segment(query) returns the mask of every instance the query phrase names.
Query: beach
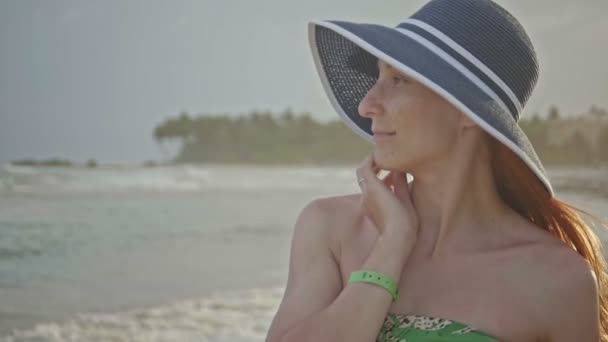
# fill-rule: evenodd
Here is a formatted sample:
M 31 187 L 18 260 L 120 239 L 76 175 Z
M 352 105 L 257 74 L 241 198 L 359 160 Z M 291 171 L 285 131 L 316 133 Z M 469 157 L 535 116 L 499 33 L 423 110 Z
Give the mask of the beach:
M 282 297 L 288 269 L 290 241 L 294 223 L 301 209 L 314 198 L 359 192 L 355 178 L 355 166 L 254 166 L 190 165 L 147 167 L 123 165 L 86 169 L 19 167 L 4 164 L 0 173 L 0 342 L 27 341 L 262 341 Z M 555 168 L 548 171 L 557 193 L 563 199 L 603 219 L 608 219 L 608 169 Z M 606 245 L 608 237 L 603 231 L 601 237 Z

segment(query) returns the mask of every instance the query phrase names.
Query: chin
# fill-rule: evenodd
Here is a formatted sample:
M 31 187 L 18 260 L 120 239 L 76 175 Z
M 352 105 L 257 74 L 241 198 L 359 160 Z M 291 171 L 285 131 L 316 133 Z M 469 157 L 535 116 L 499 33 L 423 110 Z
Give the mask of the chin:
M 377 150 L 373 150 L 373 156 L 376 163 L 381 169 L 386 170 L 394 170 L 404 172 L 410 172 L 405 170 L 411 170 L 412 165 L 413 163 L 409 160 L 404 159 L 403 157 L 395 153 L 390 153 Z
M 387 153 L 382 151 L 374 150 L 373 155 L 374 159 L 376 163 L 381 169 L 386 170 L 391 170 L 396 168 L 396 166 L 400 164 L 399 161 L 395 159 L 395 155 L 391 153 Z

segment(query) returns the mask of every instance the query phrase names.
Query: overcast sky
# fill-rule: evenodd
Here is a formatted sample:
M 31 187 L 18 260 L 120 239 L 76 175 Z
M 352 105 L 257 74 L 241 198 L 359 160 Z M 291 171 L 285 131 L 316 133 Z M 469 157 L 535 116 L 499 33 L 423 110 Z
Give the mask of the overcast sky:
M 323 92 L 308 49 L 306 23 L 312 19 L 335 19 L 370 22 L 394 26 L 420 7 L 425 1 L 319 0 L 296 1 L 278 0 L 167 1 L 163 0 L 0 0 L 0 163 L 23 158 L 67 158 L 80 163 L 91 157 L 103 162 L 159 160 L 162 156 L 152 137 L 154 126 L 184 110 L 192 114 L 229 112 L 237 115 L 255 109 L 281 111 L 289 106 L 297 113 L 307 111 L 322 121 L 337 118 Z M 530 35 L 538 51 L 541 67 L 539 83 L 527 106 L 526 115 L 536 112 L 545 113 L 550 104 L 556 104 L 565 113 L 584 112 L 593 104 L 608 108 L 608 0 L 504 0 L 499 2 L 518 17 Z

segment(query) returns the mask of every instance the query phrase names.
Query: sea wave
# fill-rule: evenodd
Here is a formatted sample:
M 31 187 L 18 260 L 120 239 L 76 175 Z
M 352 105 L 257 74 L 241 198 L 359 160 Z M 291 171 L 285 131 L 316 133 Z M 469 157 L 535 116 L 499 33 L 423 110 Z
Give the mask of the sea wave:
M 179 301 L 165 305 L 135 309 L 110 313 L 84 313 L 63 322 L 53 322 L 37 324 L 34 328 L 13 331 L 10 335 L 0 337 L 0 342 L 52 342 L 81 341 L 85 342 L 118 341 L 148 342 L 159 341 L 188 341 L 207 342 L 238 341 L 242 342 L 261 341 L 265 338 L 270 324 L 284 292 L 284 287 L 275 287 L 216 293 L 204 298 Z
M 0 193 L 34 194 L 39 193 L 76 193 L 125 192 L 192 192 L 210 190 L 224 190 L 253 191 L 269 189 L 287 190 L 308 189 L 328 180 L 337 186 L 354 184 L 355 172 L 349 169 L 325 167 L 261 166 L 203 166 L 187 165 L 162 166 L 151 168 L 144 167 L 108 166 L 101 166 L 93 169 L 83 168 L 33 167 L 6 165 L 0 170 Z
M 71 168 L 18 166 L 7 164 L 0 169 L 0 194 L 12 193 L 21 194 L 56 193 L 116 193 L 149 192 L 197 192 L 209 190 L 246 191 L 273 190 L 301 190 L 312 189 L 322 184 L 327 184 L 339 190 L 357 190 L 355 179 L 355 166 L 308 166 L 286 165 L 282 166 L 224 165 L 195 165 L 191 164 L 144 167 L 136 165 L 107 165 L 94 168 L 76 167 Z M 608 198 L 608 168 L 562 167 L 548 168 L 549 177 L 556 191 L 578 192 L 590 194 Z

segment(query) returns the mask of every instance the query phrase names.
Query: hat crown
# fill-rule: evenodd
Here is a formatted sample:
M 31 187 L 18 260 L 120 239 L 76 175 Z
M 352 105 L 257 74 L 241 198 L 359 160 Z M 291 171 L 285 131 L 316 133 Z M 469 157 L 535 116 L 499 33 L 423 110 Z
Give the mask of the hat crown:
M 459 45 L 481 62 L 502 80 L 511 90 L 523 107 L 531 95 L 539 75 L 539 67 L 537 57 L 532 42 L 523 27 L 513 15 L 491 0 L 431 0 L 413 14 L 410 18 L 424 23 L 439 31 Z M 408 25 L 407 20 L 397 27 L 404 27 Z

